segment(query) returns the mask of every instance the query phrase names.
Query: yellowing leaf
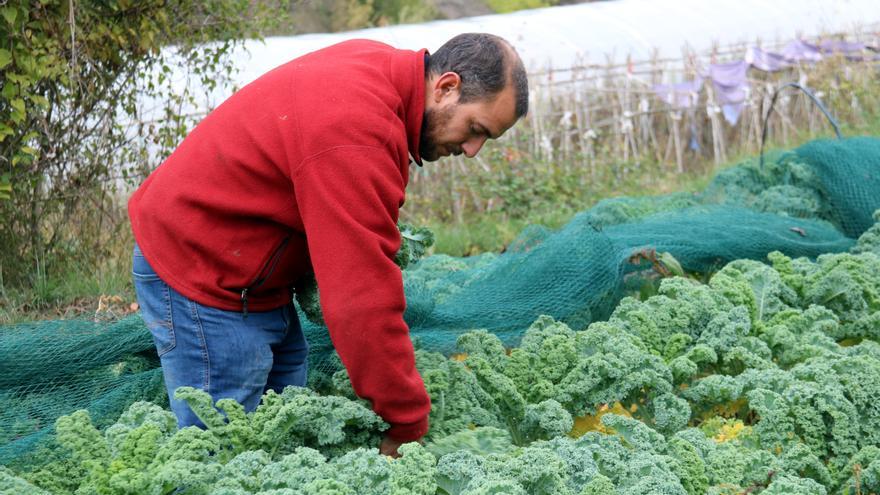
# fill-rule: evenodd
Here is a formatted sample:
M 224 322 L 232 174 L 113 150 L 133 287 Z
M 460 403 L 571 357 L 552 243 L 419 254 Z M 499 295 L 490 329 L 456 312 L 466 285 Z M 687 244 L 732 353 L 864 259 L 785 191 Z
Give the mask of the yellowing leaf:
M 739 420 L 732 423 L 727 423 L 721 426 L 719 433 L 713 437 L 713 440 L 718 443 L 722 443 L 736 438 L 745 432 L 749 431 L 750 427 L 745 426 L 743 422 Z
M 610 409 L 608 405 L 604 404 L 597 407 L 596 414 L 579 416 L 574 418 L 574 426 L 568 435 L 574 438 L 578 438 L 590 431 L 595 431 L 606 434 L 612 434 L 613 430 L 604 426 L 601 421 L 601 417 L 606 414 L 613 413 L 621 416 L 632 417 L 630 410 L 624 407 L 620 402 L 616 402 Z
M 857 337 L 855 338 L 849 338 L 842 340 L 837 344 L 841 346 L 842 347 L 851 347 L 857 345 L 862 342 L 863 339 L 861 337 Z
M 7 136 L 13 135 L 15 131 L 14 132 L 13 128 L 3 123 L 0 123 L 0 142 L 3 142 Z
M 718 416 L 725 418 L 731 418 L 737 416 L 748 405 L 747 400 L 743 398 L 738 400 L 724 403 L 713 406 L 711 410 L 701 415 L 702 419 L 706 420 L 713 417 Z

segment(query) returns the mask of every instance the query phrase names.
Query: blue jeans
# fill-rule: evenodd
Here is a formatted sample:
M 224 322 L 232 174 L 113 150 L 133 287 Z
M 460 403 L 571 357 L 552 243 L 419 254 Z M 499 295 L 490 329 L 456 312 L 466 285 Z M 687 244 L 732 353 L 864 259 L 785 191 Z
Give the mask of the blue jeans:
M 305 339 L 293 304 L 265 312 L 249 312 L 245 318 L 240 312 L 222 310 L 202 305 L 180 294 L 158 277 L 135 244 L 133 255 L 133 279 L 141 314 L 153 337 L 160 359 L 171 408 L 177 417 L 180 428 L 192 425 L 205 427 L 185 402 L 174 400 L 173 393 L 177 387 L 188 386 L 204 390 L 216 401 L 225 398 L 236 399 L 248 412 L 255 409 L 264 393 L 270 389 L 279 392 L 287 385 L 306 386 L 308 344 Z

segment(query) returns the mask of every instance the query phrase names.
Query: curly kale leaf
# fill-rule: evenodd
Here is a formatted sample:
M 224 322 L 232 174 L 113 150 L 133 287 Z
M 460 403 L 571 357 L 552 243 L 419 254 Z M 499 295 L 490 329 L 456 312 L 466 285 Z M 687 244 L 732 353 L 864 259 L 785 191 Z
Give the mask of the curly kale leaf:
M 873 217 L 875 224 L 862 234 L 859 238 L 856 245 L 851 250 L 851 252 L 856 254 L 870 252 L 880 256 L 880 209 L 874 212 Z
M 298 447 L 307 446 L 330 452 L 344 450 L 379 439 L 379 431 L 388 427 L 373 411 L 361 403 L 340 396 L 322 396 L 310 390 L 292 386 L 287 388 L 280 394 L 270 390 L 264 395 L 260 404 L 253 413 L 245 413 L 240 404 L 228 399 L 218 401 L 216 407 L 226 412 L 226 417 L 211 404 L 211 398 L 206 392 L 188 387 L 181 387 L 174 393 L 177 400 L 185 400 L 222 443 L 225 455 L 229 456 L 250 450 L 262 449 L 273 455 L 292 451 Z
M 861 319 L 870 317 L 872 313 L 880 311 L 880 257 L 871 253 L 854 254 L 842 253 L 843 254 L 822 255 L 818 257 L 815 271 L 808 276 L 804 282 L 804 305 L 817 304 L 832 310 L 844 324 L 857 322 Z
M 395 262 L 402 270 L 424 257 L 430 247 L 434 245 L 435 240 L 433 232 L 424 227 L 415 227 L 409 224 L 403 223 L 398 223 L 398 228 L 401 238 L 401 245 L 395 257 Z
M 309 272 L 300 279 L 295 286 L 294 297 L 300 308 L 309 321 L 317 325 L 325 325 L 323 317 L 323 313 L 320 304 L 320 298 L 318 290 L 317 281 L 313 272 Z
M 485 476 L 485 471 L 483 467 L 483 457 L 475 454 L 468 450 L 456 450 L 440 457 L 436 467 L 438 487 L 449 495 L 460 495 L 467 487 L 473 479 Z
M 4 466 L 0 466 L 0 495 L 49 495 L 51 492 L 42 489 L 30 483 L 25 479 L 18 476 L 13 472 Z
M 710 286 L 722 294 L 735 305 L 745 306 L 749 311 L 749 315 L 754 323 L 763 321 L 797 303 L 797 295 L 794 290 L 787 286 L 780 274 L 770 267 L 762 263 L 751 260 L 737 260 L 730 263 L 712 277 L 710 281 Z

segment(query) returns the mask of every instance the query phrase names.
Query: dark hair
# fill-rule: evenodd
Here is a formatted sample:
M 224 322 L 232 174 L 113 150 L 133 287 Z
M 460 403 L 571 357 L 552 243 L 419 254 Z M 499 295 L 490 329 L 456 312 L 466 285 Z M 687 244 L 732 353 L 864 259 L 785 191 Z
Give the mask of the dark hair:
M 446 72 L 455 72 L 461 77 L 460 103 L 465 103 L 476 100 L 491 98 L 503 90 L 509 82 L 514 88 L 516 118 L 522 117 L 528 110 L 528 84 L 527 75 L 522 62 L 511 45 L 501 37 L 485 33 L 465 33 L 456 36 L 445 43 L 434 53 L 427 57 L 425 70 L 426 74 L 440 75 Z

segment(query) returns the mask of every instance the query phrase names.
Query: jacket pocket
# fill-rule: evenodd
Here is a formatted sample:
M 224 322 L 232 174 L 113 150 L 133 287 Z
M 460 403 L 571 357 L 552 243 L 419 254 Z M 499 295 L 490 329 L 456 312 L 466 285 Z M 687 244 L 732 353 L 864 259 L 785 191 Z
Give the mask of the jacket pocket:
M 285 249 L 290 241 L 292 235 L 287 235 L 281 241 L 271 252 L 269 256 L 261 266 L 260 270 L 251 280 L 248 286 L 241 288 L 240 295 L 243 316 L 247 318 L 248 310 L 248 299 L 249 293 L 261 287 L 272 275 L 276 269 Z

